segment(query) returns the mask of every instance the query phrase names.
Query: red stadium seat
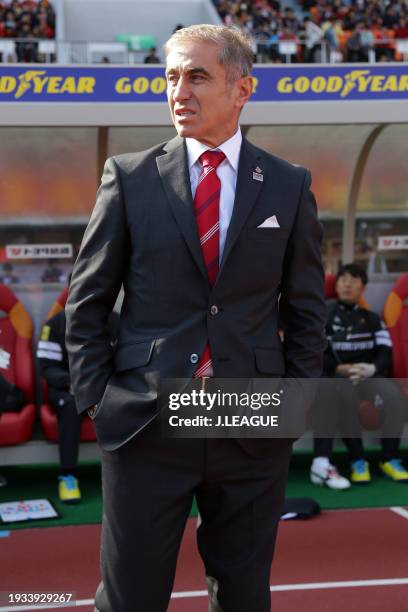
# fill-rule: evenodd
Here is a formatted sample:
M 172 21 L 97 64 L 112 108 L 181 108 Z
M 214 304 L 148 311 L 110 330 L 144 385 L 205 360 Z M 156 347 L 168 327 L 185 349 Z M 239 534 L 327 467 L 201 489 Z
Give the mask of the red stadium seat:
M 25 442 L 31 438 L 35 416 L 35 406 L 34 402 L 35 392 L 34 365 L 33 361 L 32 344 L 33 324 L 30 316 L 22 304 L 8 286 L 0 285 L 0 308 L 5 314 L 0 320 L 0 348 L 9 355 L 9 363 L 7 367 L 1 367 L 1 374 L 10 382 L 14 384 L 24 392 L 27 402 L 20 412 L 7 412 L 2 414 L 0 418 L 0 446 L 5 446 L 19 444 Z
M 332 299 L 336 299 L 337 296 L 336 291 L 336 275 L 331 273 L 329 273 L 325 275 L 325 296 L 326 300 Z
M 54 316 L 56 315 L 64 309 L 67 300 L 68 294 L 68 287 L 65 287 L 60 294 L 54 303 L 51 307 L 47 315 L 46 320 L 46 321 L 50 319 Z
M 55 442 L 59 440 L 57 418 L 54 410 L 48 403 L 42 403 L 40 410 L 40 416 L 41 424 L 44 436 L 48 441 Z M 87 416 L 83 418 L 81 426 L 81 433 L 80 438 L 82 442 L 92 442 L 96 440 L 95 429 L 92 420 Z
M 40 408 L 40 420 L 44 436 L 48 441 L 57 442 L 59 437 L 58 432 L 58 426 L 56 414 L 54 410 L 48 402 L 48 385 L 43 378 L 41 382 L 42 388 L 42 396 L 43 402 Z M 84 442 L 96 441 L 96 436 L 94 426 L 92 421 L 87 415 L 82 420 L 80 440 Z M 60 312 L 64 309 L 68 294 L 68 286 L 61 293 L 50 309 L 46 318 L 48 320 Z
M 384 319 L 390 333 L 393 345 L 393 378 L 403 379 L 400 383 L 403 392 L 408 400 L 408 297 L 408 273 L 404 273 L 397 281 L 387 299 L 384 308 Z

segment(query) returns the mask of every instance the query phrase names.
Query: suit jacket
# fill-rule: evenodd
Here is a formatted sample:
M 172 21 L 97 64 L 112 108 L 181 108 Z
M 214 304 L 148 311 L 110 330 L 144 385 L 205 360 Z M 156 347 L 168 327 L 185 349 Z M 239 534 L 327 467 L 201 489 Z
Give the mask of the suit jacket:
M 79 413 L 98 403 L 94 420 L 100 445 L 109 451 L 118 448 L 154 418 L 157 410 L 157 389 L 160 378 L 191 378 L 196 368 L 195 356 L 201 354 L 208 338 L 210 343 L 215 377 L 320 377 L 325 344 L 324 333 L 325 319 L 324 280 L 320 252 L 322 229 L 317 217 L 315 200 L 310 190 L 310 173 L 254 146 L 244 139 L 241 150 L 234 207 L 217 280 L 213 288 L 209 285 L 196 226 L 184 138 L 177 137 L 167 143 L 139 153 L 121 155 L 107 160 L 96 202 L 73 272 L 67 304 L 67 344 L 73 386 Z M 123 283 L 124 291 L 117 344 L 111 347 L 107 319 Z M 258 228 L 263 221 L 275 214 L 280 228 Z M 254 180 L 253 171 L 260 167 L 263 181 Z M 218 305 L 218 314 L 211 315 L 211 305 Z M 285 331 L 284 343 L 280 338 L 278 329 Z

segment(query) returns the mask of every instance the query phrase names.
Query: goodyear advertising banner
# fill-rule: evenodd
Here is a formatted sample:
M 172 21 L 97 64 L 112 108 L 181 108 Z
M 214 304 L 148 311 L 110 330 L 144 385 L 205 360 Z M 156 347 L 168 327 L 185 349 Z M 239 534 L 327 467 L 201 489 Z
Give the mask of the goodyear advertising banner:
M 111 102 L 131 103 L 144 102 L 166 102 L 166 83 L 163 67 L 133 66 L 110 66 L 6 65 L 0 66 L 0 102 Z M 408 64 L 377 65 L 361 64 L 349 65 L 287 65 L 255 67 L 253 73 L 254 91 L 251 102 L 369 100 L 397 100 L 408 99 Z

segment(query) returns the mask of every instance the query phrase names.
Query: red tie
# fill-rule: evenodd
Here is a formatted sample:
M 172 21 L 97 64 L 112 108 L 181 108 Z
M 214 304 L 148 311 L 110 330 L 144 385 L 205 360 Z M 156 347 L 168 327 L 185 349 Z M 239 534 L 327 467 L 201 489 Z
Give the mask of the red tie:
M 219 206 L 221 183 L 216 172 L 218 165 L 225 159 L 225 155 L 220 151 L 206 151 L 199 158 L 202 167 L 194 199 L 194 206 L 199 236 L 204 259 L 210 284 L 214 286 L 219 269 Z M 208 341 L 193 377 L 211 376 L 213 372 L 211 355 Z

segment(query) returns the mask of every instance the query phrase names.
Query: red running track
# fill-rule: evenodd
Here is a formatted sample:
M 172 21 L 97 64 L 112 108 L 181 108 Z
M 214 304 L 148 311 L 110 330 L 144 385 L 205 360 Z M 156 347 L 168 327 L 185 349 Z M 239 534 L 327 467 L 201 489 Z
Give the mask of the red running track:
M 387 586 L 365 586 L 361 587 L 304 589 L 273 592 L 273 612 L 342 612 L 346 610 L 362 612 L 408 612 L 408 519 L 387 509 L 327 511 L 313 520 L 281 522 L 271 582 L 274 586 L 361 580 L 406 579 L 406 584 Z M 25 529 L 11 532 L 9 537 L 0 538 L 0 563 L 1 591 L 75 591 L 77 600 L 92 599 L 98 579 L 98 554 L 100 525 L 74 527 Z M 191 519 L 188 523 L 181 549 L 174 588 L 175 593 L 205 590 L 202 564 L 195 546 L 195 520 Z M 168 612 L 208 612 L 207 597 L 189 597 L 172 599 Z M 91 612 L 92 605 L 77 607 L 78 612 Z

